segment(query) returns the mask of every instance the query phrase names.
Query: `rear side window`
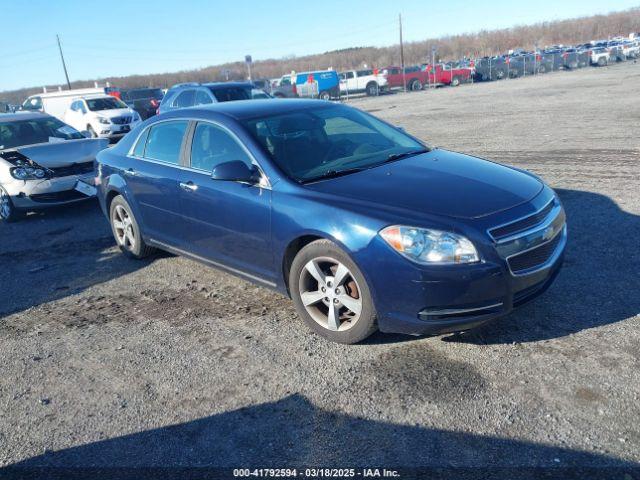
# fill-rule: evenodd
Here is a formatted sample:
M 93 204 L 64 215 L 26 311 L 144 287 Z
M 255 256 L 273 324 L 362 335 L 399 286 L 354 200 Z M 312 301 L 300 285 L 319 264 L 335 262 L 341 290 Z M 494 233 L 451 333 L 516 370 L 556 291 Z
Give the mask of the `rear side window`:
M 178 94 L 178 95 L 173 103 L 173 107 L 179 108 L 183 108 L 190 107 L 194 105 L 195 91 L 193 90 L 186 90 Z
M 133 151 L 133 155 L 137 157 L 144 157 L 144 152 L 148 135 L 150 130 L 148 127 L 142 134 L 139 138 L 135 147 Z
M 178 165 L 180 162 L 180 151 L 182 142 L 188 123 L 187 121 L 172 121 L 159 123 L 150 127 L 146 142 L 146 146 L 144 150 L 144 158 Z M 139 149 L 138 144 L 135 149 Z
M 250 168 L 252 164 L 252 160 L 241 145 L 225 130 L 212 124 L 206 123 L 198 123 L 193 136 L 191 156 L 191 167 L 195 169 L 211 172 L 215 167 L 221 163 L 238 160 L 245 162 Z
M 199 90 L 196 93 L 195 101 L 195 105 L 201 105 L 213 103 L 213 101 L 210 96 L 205 92 L 207 91 Z

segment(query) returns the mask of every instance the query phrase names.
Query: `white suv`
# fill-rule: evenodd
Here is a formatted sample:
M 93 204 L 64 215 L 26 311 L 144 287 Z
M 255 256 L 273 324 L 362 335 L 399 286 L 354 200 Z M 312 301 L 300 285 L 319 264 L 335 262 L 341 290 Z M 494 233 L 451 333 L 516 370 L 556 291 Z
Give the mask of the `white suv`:
M 127 133 L 141 122 L 140 115 L 120 100 L 112 96 L 106 95 L 83 96 L 75 99 L 65 113 L 64 121 L 79 131 L 88 131 L 92 137 L 118 139 Z

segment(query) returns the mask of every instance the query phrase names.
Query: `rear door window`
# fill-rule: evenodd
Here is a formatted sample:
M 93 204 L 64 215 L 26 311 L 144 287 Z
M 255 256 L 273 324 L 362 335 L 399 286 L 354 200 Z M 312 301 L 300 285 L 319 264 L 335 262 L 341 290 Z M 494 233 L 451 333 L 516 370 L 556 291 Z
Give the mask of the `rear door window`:
M 195 91 L 191 89 L 180 92 L 173 103 L 174 108 L 183 108 L 190 107 L 194 105 L 195 95 Z
M 150 127 L 144 153 L 144 158 L 168 163 L 178 165 L 180 162 L 180 156 L 181 146 L 188 123 L 187 121 L 170 121 L 156 124 Z
M 203 90 L 199 90 L 196 92 L 195 101 L 195 105 L 200 105 L 209 104 L 213 103 L 213 101 L 209 94 L 205 91 Z

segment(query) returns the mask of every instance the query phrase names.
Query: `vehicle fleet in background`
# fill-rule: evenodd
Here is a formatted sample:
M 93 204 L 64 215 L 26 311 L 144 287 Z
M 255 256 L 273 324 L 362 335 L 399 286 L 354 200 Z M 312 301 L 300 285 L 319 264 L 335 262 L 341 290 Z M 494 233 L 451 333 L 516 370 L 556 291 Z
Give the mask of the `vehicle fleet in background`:
M 166 89 L 148 87 L 123 90 L 109 86 L 71 90 L 62 90 L 32 95 L 25 100 L 21 106 L 1 104 L 2 110 L 11 112 L 21 110 L 45 112 L 71 124 L 79 130 L 83 130 L 113 139 L 130 129 L 135 121 L 144 120 L 164 111 L 217 102 L 263 98 L 318 98 L 324 100 L 337 100 L 359 94 L 374 96 L 390 92 L 394 89 L 417 91 L 430 87 L 455 86 L 465 83 L 510 79 L 562 70 L 575 70 L 589 66 L 603 67 L 613 63 L 637 59 L 640 55 L 640 34 L 631 34 L 627 37 L 617 37 L 570 46 L 560 45 L 529 51 L 515 49 L 500 55 L 460 59 L 456 61 L 426 63 L 401 67 L 395 66 L 339 71 L 332 69 L 287 73 L 276 79 L 259 78 L 248 82 L 181 83 Z M 73 101 L 81 101 L 88 95 L 106 95 L 120 99 L 131 112 L 131 121 L 121 127 L 100 128 L 103 134 L 89 121 L 84 125 L 71 121 L 72 114 L 67 112 Z

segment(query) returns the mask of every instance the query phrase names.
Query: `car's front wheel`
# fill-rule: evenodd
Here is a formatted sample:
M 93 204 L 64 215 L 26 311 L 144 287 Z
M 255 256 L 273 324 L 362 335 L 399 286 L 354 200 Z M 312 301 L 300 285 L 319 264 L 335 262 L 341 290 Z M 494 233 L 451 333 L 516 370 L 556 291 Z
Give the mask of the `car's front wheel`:
M 155 250 L 151 247 L 147 246 L 142 237 L 138 222 L 136 220 L 129 205 L 123 197 L 119 195 L 112 200 L 110 207 L 110 221 L 114 237 L 121 251 L 126 255 L 133 258 L 141 259 L 151 254 Z
M 332 341 L 347 344 L 356 343 L 368 337 L 377 330 L 376 314 L 369 288 L 363 275 L 357 266 L 343 250 L 329 240 L 318 240 L 307 245 L 298 253 L 291 265 L 289 280 L 289 289 L 298 312 L 308 326 L 318 334 Z
M 24 216 L 24 212 L 16 208 L 13 203 L 8 193 L 0 185 L 0 220 L 8 222 L 13 222 L 18 220 Z

